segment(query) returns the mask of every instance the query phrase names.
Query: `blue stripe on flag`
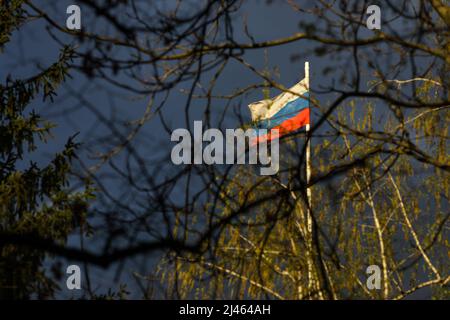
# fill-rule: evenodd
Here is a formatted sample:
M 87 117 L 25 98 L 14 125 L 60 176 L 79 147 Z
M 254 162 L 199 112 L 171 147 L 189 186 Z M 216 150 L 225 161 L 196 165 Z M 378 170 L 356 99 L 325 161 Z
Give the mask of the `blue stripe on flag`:
M 300 97 L 288 103 L 279 111 L 271 118 L 262 120 L 256 123 L 256 127 L 257 135 L 259 135 L 258 129 L 270 129 L 275 127 L 298 114 L 302 110 L 309 107 L 308 100 L 309 95 L 307 92 L 303 94 L 303 97 Z

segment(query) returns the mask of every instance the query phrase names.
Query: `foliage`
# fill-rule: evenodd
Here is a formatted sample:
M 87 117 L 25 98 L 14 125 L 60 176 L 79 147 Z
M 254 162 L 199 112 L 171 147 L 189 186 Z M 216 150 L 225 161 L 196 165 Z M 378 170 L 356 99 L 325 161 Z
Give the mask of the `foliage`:
M 401 298 L 405 293 L 405 285 L 415 288 L 423 282 L 439 279 L 442 284 L 449 267 L 447 255 L 450 249 L 447 231 L 444 226 L 448 223 L 449 173 L 421 163 L 405 154 L 398 153 L 394 156 L 388 153 L 374 155 L 335 179 L 319 182 L 312 187 L 312 212 L 320 239 L 312 248 L 308 247 L 308 237 L 314 236 L 305 229 L 307 206 L 300 188 L 296 188 L 294 184 L 296 178 L 291 171 L 267 181 L 246 170 L 240 170 L 226 188 L 220 217 L 230 216 L 248 203 L 267 197 L 271 199 L 239 215 L 236 221 L 222 230 L 211 250 L 202 255 L 170 256 L 162 261 L 160 269 L 163 279 L 181 298 L 272 299 L 319 299 Z M 377 111 L 367 103 L 364 113 L 355 118 L 355 105 L 351 103 L 336 111 L 337 118 L 330 117 L 331 122 L 349 128 L 332 139 L 326 138 L 313 138 L 313 174 L 319 176 L 333 170 L 336 160 L 350 162 L 366 155 L 369 151 L 380 147 L 379 137 L 368 138 L 356 136 L 352 130 L 394 133 L 397 126 L 394 119 L 390 119 L 381 127 L 373 121 Z M 412 121 L 405 121 L 416 130 L 414 136 L 433 149 L 437 159 L 443 152 L 448 162 L 448 152 L 442 149 L 448 135 L 448 126 L 437 124 L 434 113 L 422 113 L 411 115 Z M 366 267 L 375 264 L 388 271 L 383 282 L 387 287 L 380 290 L 368 290 L 366 286 Z M 444 286 L 434 286 L 432 295 L 437 298 L 448 298 L 448 292 Z M 438 112 L 445 120 L 441 124 L 450 121 L 448 112 Z M 425 134 L 429 124 L 433 126 L 434 134 Z M 287 140 L 284 148 L 299 148 Z M 308 254 L 308 250 L 313 250 L 313 259 Z
M 85 188 L 75 192 L 69 189 L 71 163 L 75 157 L 79 144 L 74 141 L 74 136 L 69 138 L 63 150 L 55 154 L 48 165 L 40 167 L 30 158 L 39 150 L 40 146 L 51 138 L 51 128 L 55 126 L 38 115 L 34 109 L 30 110 L 30 105 L 37 97 L 42 96 L 43 100 L 50 99 L 55 95 L 57 87 L 64 81 L 68 74 L 68 64 L 73 58 L 73 50 L 65 46 L 56 62 L 40 73 L 26 80 L 12 80 L 9 76 L 5 84 L 0 85 L 0 231 L 15 235 L 34 236 L 55 241 L 61 244 L 65 243 L 68 235 L 85 222 L 86 210 L 93 191 L 88 182 Z M 44 264 L 50 264 L 44 251 L 12 244 L 0 245 L 0 298 L 6 299 L 49 298 L 53 296 L 57 287 L 52 275 L 45 271 Z M 9 42 L 12 29 L 19 28 L 26 19 L 20 1 L 13 1 L 1 6 L 1 32 L 0 36 L 2 48 Z

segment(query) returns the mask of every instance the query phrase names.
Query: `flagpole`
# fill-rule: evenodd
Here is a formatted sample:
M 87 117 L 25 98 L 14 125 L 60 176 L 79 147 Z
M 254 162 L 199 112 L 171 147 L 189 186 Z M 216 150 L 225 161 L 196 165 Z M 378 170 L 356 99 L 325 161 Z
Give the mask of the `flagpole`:
M 306 193 L 307 197 L 306 220 L 307 245 L 308 275 L 308 288 L 310 292 L 314 292 L 314 291 L 319 289 L 319 285 L 316 281 L 313 269 L 314 253 L 312 252 L 313 248 L 312 242 L 313 232 L 313 222 L 311 209 L 312 207 L 312 196 L 310 184 L 311 176 L 311 133 L 310 128 L 311 110 L 309 110 L 310 114 L 308 123 L 305 127 L 306 135 L 306 178 Z M 304 67 L 305 69 L 305 81 L 306 87 L 308 94 L 308 108 L 310 108 L 310 86 L 309 67 L 309 63 L 307 60 Z M 321 291 L 319 290 L 318 294 L 319 298 L 323 298 Z
M 306 187 L 308 206 L 308 212 L 311 205 L 311 190 L 309 186 L 311 174 L 311 146 L 310 125 L 310 121 L 308 121 L 308 123 L 305 128 L 306 132 L 306 144 L 307 142 L 306 149 L 306 179 L 307 189 Z M 310 108 L 310 94 L 309 67 L 309 63 L 307 60 L 305 63 L 305 79 L 308 95 L 308 108 Z M 310 229 L 310 227 L 308 224 L 308 229 Z M 310 112 L 311 115 L 311 109 L 309 112 Z M 311 118 L 311 116 L 308 117 Z

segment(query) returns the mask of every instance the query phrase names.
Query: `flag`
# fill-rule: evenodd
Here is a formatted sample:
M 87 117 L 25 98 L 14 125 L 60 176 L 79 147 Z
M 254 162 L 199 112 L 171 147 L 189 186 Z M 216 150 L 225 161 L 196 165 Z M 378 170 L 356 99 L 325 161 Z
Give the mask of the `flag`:
M 249 108 L 251 112 L 251 116 L 256 125 L 254 138 L 250 140 L 250 145 L 255 145 L 261 142 L 268 141 L 279 138 L 284 135 L 294 132 L 306 125 L 310 123 L 309 92 L 309 76 L 305 78 L 285 92 L 284 92 L 272 99 L 267 99 L 249 104 Z M 278 134 L 271 133 L 271 129 L 278 129 Z M 266 133 L 265 131 L 260 129 L 267 129 Z

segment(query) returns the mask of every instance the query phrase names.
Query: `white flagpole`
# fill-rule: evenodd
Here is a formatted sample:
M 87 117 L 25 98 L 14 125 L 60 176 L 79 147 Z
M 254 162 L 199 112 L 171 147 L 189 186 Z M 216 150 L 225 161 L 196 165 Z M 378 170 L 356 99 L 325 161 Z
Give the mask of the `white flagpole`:
M 308 120 L 308 124 L 305 127 L 307 140 L 306 143 L 307 143 L 306 148 L 306 177 L 307 191 L 306 189 L 307 195 L 308 205 L 311 206 L 311 190 L 309 186 L 311 174 L 311 143 L 310 128 L 310 124 Z M 310 108 L 310 92 L 309 69 L 309 62 L 305 62 L 305 79 L 308 95 L 308 108 Z M 308 229 L 310 229 L 310 226 L 308 226 Z M 311 114 L 311 110 L 310 109 L 310 114 Z
M 309 186 L 311 175 L 311 146 L 310 121 L 308 123 L 305 127 L 307 140 L 306 141 L 306 179 L 307 189 L 306 187 L 307 199 L 306 219 L 308 250 L 308 288 L 310 292 L 318 289 L 318 284 L 316 284 L 316 280 L 313 274 L 313 262 L 312 241 L 313 225 L 311 209 L 312 205 L 311 199 L 312 201 L 311 187 Z M 308 108 L 310 108 L 310 95 L 309 66 L 309 62 L 305 62 L 305 79 L 306 87 L 308 94 Z M 323 297 L 321 292 L 319 290 L 318 296 L 322 299 Z M 310 111 L 310 119 L 311 117 L 311 109 Z

